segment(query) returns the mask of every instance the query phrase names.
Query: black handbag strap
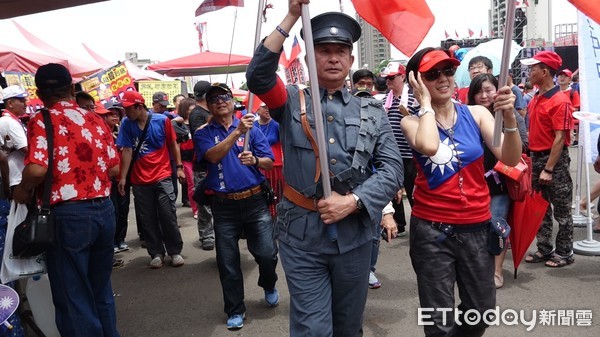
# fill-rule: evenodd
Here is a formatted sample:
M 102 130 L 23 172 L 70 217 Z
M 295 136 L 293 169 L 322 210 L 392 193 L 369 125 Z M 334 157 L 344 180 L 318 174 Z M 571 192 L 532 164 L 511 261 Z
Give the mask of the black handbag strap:
M 53 170 L 53 163 L 54 155 L 53 153 L 54 147 L 53 143 L 54 137 L 50 114 L 48 109 L 44 108 L 41 111 L 43 117 L 46 133 L 47 144 L 48 160 L 48 168 L 45 176 L 43 192 L 42 197 L 42 201 L 41 210 L 45 212 L 50 212 L 50 199 L 51 189 Z
M 142 144 L 144 141 L 146 137 L 152 116 L 152 112 L 148 111 L 148 116 L 143 130 L 141 136 L 138 141 L 138 143 L 133 153 L 128 172 L 128 179 L 131 174 L 133 167 L 134 164 L 137 159 L 138 156 L 141 149 Z

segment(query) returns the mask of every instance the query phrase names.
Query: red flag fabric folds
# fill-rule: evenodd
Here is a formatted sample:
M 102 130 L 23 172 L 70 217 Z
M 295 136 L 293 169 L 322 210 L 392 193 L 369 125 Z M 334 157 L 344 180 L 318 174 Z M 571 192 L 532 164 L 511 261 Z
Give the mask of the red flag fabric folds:
M 205 13 L 218 10 L 228 6 L 232 6 L 243 7 L 244 5 L 244 0 L 204 0 L 196 10 L 195 15 L 197 17 Z
M 291 51 L 290 56 L 288 63 L 288 65 L 296 59 L 299 55 L 301 51 L 301 48 L 296 36 L 294 36 L 294 40 Z
M 447 40 L 450 36 L 446 30 L 444 31 L 445 35 L 445 37 Z
M 600 2 L 596 1 L 584 0 L 569 0 L 569 2 L 573 4 L 577 9 L 583 13 L 589 18 L 600 24 Z
M 399 50 L 407 56 L 411 56 L 423 40 L 434 23 L 435 19 L 431 11 L 424 0 L 351 0 L 357 13 L 366 21 L 377 29 Z
M 471 37 L 475 34 L 474 33 L 469 27 L 468 31 L 469 37 Z

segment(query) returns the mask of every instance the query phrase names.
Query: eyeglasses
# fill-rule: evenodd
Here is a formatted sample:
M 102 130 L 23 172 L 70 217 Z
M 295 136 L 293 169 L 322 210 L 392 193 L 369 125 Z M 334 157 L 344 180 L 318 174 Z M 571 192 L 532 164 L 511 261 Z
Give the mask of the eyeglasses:
M 422 73 L 421 74 L 424 79 L 428 81 L 433 81 L 437 80 L 443 73 L 446 77 L 451 77 L 455 75 L 456 69 L 455 67 L 448 67 L 450 68 L 440 69 L 436 69 L 432 70 Z
M 482 64 L 477 64 L 479 65 L 475 65 L 468 68 L 468 72 L 469 70 L 470 72 L 476 70 L 485 70 L 483 69 L 487 67 L 486 66 Z
M 388 76 L 387 75 L 386 80 L 393 81 L 397 76 L 398 78 L 398 75 L 394 75 L 392 76 Z
M 228 101 L 232 100 L 232 96 L 229 94 L 223 94 L 221 95 L 214 95 L 207 98 L 207 103 L 212 104 L 214 104 L 221 100 L 224 102 L 230 102 Z

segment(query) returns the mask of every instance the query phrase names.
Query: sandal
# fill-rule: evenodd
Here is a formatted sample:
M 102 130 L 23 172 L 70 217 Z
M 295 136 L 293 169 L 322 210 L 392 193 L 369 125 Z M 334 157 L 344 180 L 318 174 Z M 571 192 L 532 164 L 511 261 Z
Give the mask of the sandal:
M 503 276 L 501 275 L 495 274 L 494 277 L 495 288 L 498 289 L 502 287 L 504 282 Z
M 561 256 L 557 254 L 554 254 L 551 259 L 547 260 L 545 264 L 546 267 L 555 268 L 560 268 L 571 264 L 574 263 L 574 257 L 572 254 L 568 256 Z
M 549 260 L 553 257 L 554 253 L 554 251 L 551 252 L 547 254 L 542 254 L 539 250 L 535 252 L 528 254 L 525 259 L 525 262 L 530 263 L 537 263 L 544 262 Z

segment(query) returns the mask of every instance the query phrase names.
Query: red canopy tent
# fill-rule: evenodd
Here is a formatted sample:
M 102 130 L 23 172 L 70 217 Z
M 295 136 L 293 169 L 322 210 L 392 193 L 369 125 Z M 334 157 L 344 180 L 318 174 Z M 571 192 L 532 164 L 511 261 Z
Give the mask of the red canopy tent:
M 168 61 L 158 63 L 148 66 L 148 69 L 172 77 L 205 75 L 244 72 L 252 57 L 230 54 L 220 53 L 208 51 L 187 56 Z
M 0 0 L 0 19 L 5 19 L 25 15 L 41 12 L 76 6 L 105 1 L 108 0 L 29 0 L 25 1 L 5 0 Z
M 61 59 L 56 57 L 23 50 L 8 46 L 0 45 L 0 71 L 14 71 L 30 73 L 35 73 L 40 66 L 49 63 L 58 63 L 63 65 L 68 68 L 69 64 L 67 60 Z

